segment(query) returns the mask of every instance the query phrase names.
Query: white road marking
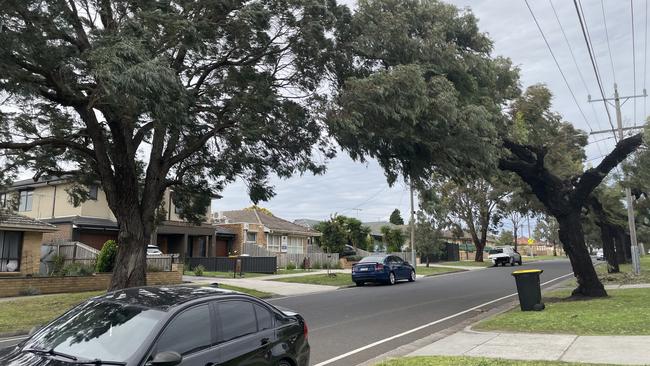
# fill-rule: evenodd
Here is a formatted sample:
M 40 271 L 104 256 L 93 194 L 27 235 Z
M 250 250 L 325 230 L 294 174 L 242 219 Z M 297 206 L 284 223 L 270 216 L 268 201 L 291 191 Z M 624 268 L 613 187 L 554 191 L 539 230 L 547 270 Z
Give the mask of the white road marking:
M 383 339 L 332 358 L 321 362 L 313 366 L 322 366 L 327 365 L 345 358 L 382 344 L 418 331 L 468 313 L 481 308 L 514 296 L 518 293 L 514 293 L 487 302 L 446 317 L 420 326 L 396 335 Z M 543 286 L 563 278 L 573 275 L 573 273 L 569 273 L 545 282 L 540 285 Z

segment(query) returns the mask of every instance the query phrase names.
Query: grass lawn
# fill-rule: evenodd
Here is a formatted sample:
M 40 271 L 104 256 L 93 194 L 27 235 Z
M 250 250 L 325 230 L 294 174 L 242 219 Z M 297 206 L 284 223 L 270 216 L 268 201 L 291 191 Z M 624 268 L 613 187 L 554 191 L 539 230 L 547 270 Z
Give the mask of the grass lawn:
M 468 357 L 430 356 L 432 357 L 411 357 L 395 359 L 383 362 L 376 366 L 596 366 L 592 364 L 580 363 L 553 362 L 541 361 L 532 361 L 510 360 Z M 598 366 L 604 366 L 602 363 Z
M 553 260 L 568 260 L 568 257 L 562 255 L 554 256 L 550 255 L 550 256 L 546 255 L 544 256 L 536 256 L 534 257 L 522 256 L 523 261 L 526 262 L 538 261 Z
M 571 290 L 562 290 L 550 292 L 544 295 L 545 310 L 538 312 L 521 312 L 519 307 L 479 323 L 473 327 L 479 330 L 498 330 L 518 332 L 553 333 L 562 333 L 582 335 L 650 335 L 650 328 L 646 325 L 650 323 L 650 289 L 624 289 L 620 290 L 608 290 L 610 297 L 587 300 L 569 298 Z
M 446 273 L 452 272 L 463 271 L 463 270 L 451 268 L 439 267 L 433 267 L 417 266 L 416 271 L 417 275 L 422 276 L 429 276 Z
M 309 275 L 294 277 L 275 279 L 274 281 L 294 283 L 300 283 L 322 285 L 338 286 L 338 287 L 354 285 L 354 283 L 351 279 L 351 273 L 335 273 L 335 276 L 327 276 L 327 274 Z
M 223 284 L 219 284 L 219 288 L 221 288 L 240 292 L 244 293 L 260 298 L 269 298 L 273 296 L 273 294 L 265 292 L 234 286 L 227 285 Z
M 0 333 L 28 331 L 35 326 L 47 323 L 69 309 L 90 297 L 104 293 L 102 292 L 82 292 L 62 294 L 19 298 L 14 300 L 0 302 Z
M 483 262 L 476 262 L 472 260 L 466 260 L 456 261 L 446 262 L 432 263 L 434 264 L 438 264 L 452 266 L 461 266 L 482 267 L 488 267 L 492 266 L 492 264 L 486 257 Z
M 202 275 L 204 277 L 227 278 L 233 278 L 233 272 L 222 272 L 208 271 L 204 271 Z M 252 278 L 256 277 L 267 276 L 271 274 L 259 273 L 253 273 L 245 272 L 243 278 Z M 185 274 L 193 276 L 195 272 L 191 271 L 189 271 Z M 235 278 L 239 278 L 238 274 Z

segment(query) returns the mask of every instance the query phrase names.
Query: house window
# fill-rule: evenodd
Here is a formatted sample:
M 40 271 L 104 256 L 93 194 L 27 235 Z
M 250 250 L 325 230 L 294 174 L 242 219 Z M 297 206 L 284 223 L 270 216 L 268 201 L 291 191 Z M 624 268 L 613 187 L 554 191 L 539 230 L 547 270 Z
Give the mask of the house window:
M 88 195 L 89 199 L 93 200 L 97 200 L 98 196 L 98 186 L 96 185 L 91 185 L 89 186 L 88 187 Z
M 22 232 L 0 231 L 0 272 L 17 272 L 20 270 L 20 266 L 22 250 Z
M 246 235 L 246 242 L 251 243 L 256 243 L 257 241 L 257 233 L 255 232 L 247 232 Z
M 270 251 L 275 252 L 280 252 L 281 248 L 281 236 L 275 235 L 268 235 L 267 245 L 267 249 Z
M 0 208 L 6 208 L 7 206 L 7 194 L 5 193 L 0 193 Z
M 19 208 L 18 211 L 20 212 L 32 211 L 33 192 L 32 190 L 25 190 L 20 192 Z
M 288 237 L 288 247 L 287 252 L 291 254 L 303 254 L 304 252 L 304 238 L 300 237 Z

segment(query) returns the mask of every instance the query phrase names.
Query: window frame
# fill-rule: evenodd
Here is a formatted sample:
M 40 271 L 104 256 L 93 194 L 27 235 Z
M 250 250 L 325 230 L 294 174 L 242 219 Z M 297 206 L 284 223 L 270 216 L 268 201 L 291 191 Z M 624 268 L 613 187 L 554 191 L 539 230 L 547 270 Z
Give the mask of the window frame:
M 217 331 L 215 326 L 216 322 L 216 318 L 214 304 L 214 300 L 195 303 L 181 309 L 173 314 L 160 329 L 151 343 L 151 346 L 144 360 L 149 360 L 159 352 L 159 342 L 164 333 L 170 326 L 176 318 L 177 318 L 182 314 L 193 309 L 206 305 L 208 307 L 210 326 L 210 344 L 201 348 L 194 349 L 190 352 L 183 355 L 183 357 L 195 354 L 206 350 L 212 348 L 216 345 L 217 337 Z
M 33 208 L 33 189 L 25 189 L 18 191 L 19 193 L 19 197 L 18 212 L 31 212 Z M 24 206 L 23 208 L 23 193 L 25 197 Z M 27 202 L 29 202 L 29 209 L 27 209 Z
M 246 231 L 246 243 L 257 243 L 257 235 L 258 233 L 254 231 Z M 249 240 L 249 235 L 254 235 L 254 238 L 256 238 L 252 241 Z
M 287 253 L 292 254 L 305 254 L 305 238 L 301 236 L 287 236 Z M 294 243 L 292 243 L 292 241 L 298 241 L 301 243 L 297 245 Z M 300 250 L 295 250 L 296 248 L 300 248 Z M 294 250 L 291 249 L 293 248 Z
M 0 261 L 3 262 L 13 260 L 17 260 L 17 267 L 15 271 L 8 271 L 0 269 L 0 273 L 20 273 L 22 265 L 22 257 L 24 236 L 24 232 L 7 230 L 0 230 L 0 240 L 2 251 L 0 251 Z M 6 258 L 3 253 L 5 246 L 4 244 L 6 236 L 6 233 L 18 233 L 18 242 L 17 257 L 7 256 Z
M 282 242 L 282 237 L 281 235 L 277 235 L 269 234 L 267 238 L 267 250 L 278 253 L 281 252 Z M 273 239 L 277 239 L 277 245 L 275 244 L 275 240 Z
M 96 184 L 92 184 L 87 187 L 88 189 L 88 196 L 89 200 L 97 201 L 98 199 L 99 186 Z

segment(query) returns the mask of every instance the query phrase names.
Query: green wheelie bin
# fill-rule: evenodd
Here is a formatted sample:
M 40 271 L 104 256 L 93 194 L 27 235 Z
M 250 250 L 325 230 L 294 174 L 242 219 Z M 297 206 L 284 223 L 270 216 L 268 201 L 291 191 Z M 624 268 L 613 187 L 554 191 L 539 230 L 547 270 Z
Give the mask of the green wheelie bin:
M 515 278 L 521 310 L 524 311 L 540 311 L 546 307 L 542 302 L 540 282 L 540 274 L 544 271 L 540 269 L 530 269 L 526 270 L 518 270 L 511 273 Z

